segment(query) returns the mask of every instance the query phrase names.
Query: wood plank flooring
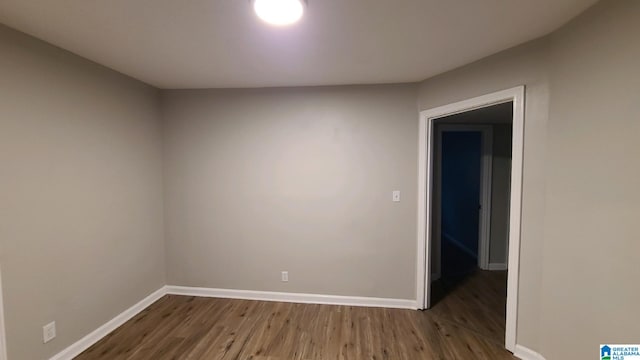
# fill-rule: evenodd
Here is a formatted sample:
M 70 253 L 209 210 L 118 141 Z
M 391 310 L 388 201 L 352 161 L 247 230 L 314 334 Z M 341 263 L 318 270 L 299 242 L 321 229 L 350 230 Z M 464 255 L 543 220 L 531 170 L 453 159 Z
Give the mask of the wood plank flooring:
M 515 359 L 504 347 L 504 301 L 496 298 L 503 291 L 498 284 L 503 274 L 478 272 L 464 284 L 456 287 L 430 310 L 426 311 L 285 303 L 192 297 L 168 295 L 159 300 L 76 358 L 80 360 L 96 359 L 123 360 L 163 359 L 260 360 L 373 359 Z
M 506 314 L 506 293 L 507 271 L 477 271 L 459 282 L 449 283 L 437 282 L 432 285 L 432 301 L 433 307 L 429 311 L 436 317 L 459 325 L 469 330 L 477 333 L 483 337 L 495 343 L 504 345 Z

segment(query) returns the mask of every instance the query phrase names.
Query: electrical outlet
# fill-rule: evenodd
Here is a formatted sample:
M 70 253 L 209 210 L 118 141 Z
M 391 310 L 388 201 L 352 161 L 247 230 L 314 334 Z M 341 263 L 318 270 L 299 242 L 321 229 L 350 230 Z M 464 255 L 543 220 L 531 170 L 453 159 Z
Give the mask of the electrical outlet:
M 398 190 L 394 190 L 392 193 L 392 201 L 395 202 L 400 202 L 400 191 Z
M 46 343 L 52 340 L 56 337 L 56 326 L 55 321 L 43 326 L 43 342 Z
M 281 274 L 281 281 L 284 282 L 288 282 L 288 271 L 282 271 Z

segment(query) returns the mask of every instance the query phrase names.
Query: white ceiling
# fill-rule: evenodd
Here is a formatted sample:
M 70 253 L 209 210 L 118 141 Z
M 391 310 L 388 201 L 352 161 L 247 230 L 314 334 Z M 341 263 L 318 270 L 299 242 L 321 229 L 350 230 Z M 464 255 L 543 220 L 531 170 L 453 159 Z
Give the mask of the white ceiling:
M 160 88 L 216 88 L 383 83 L 419 81 L 551 32 L 591 5 L 596 0 L 311 0 L 301 23 L 285 28 L 270 27 L 255 17 L 249 0 L 0 0 L 0 22 L 31 35 Z

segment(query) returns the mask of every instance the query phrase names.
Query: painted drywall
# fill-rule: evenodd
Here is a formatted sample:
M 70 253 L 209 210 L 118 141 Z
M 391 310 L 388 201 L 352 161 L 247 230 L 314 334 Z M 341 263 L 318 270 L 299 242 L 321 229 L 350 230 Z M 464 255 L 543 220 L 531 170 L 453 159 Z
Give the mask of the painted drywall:
M 46 359 L 70 345 L 165 284 L 164 272 L 161 131 L 159 120 L 159 99 L 157 90 L 25 35 L 0 25 L 0 205 L 0 257 L 9 360 Z M 42 341 L 42 326 L 56 320 L 58 337 L 45 345 Z
M 415 85 L 391 85 L 247 90 L 163 91 L 163 114 L 165 122 L 166 235 L 169 284 L 204 287 L 415 299 L 417 158 L 418 124 Z M 401 190 L 402 202 L 392 202 L 392 190 Z M 280 282 L 280 273 L 289 270 L 289 283 Z
M 596 353 L 600 343 L 634 343 L 640 334 L 638 305 L 640 294 L 637 286 L 629 286 L 640 274 L 635 256 L 640 250 L 634 225 L 640 209 L 640 193 L 628 191 L 635 188 L 640 150 L 636 141 L 640 133 L 640 78 L 636 70 L 640 47 L 634 36 L 640 32 L 640 3 L 632 0 L 601 2 L 551 36 L 520 46 L 426 81 L 420 85 L 420 109 L 426 109 L 517 85 L 526 85 L 522 234 L 517 339 L 517 343 L 539 352 L 548 359 L 565 358 L 586 358 Z
M 638 65 L 640 57 L 640 2 L 633 0 L 602 1 L 553 36 L 551 45 L 550 78 L 551 97 L 548 127 L 547 181 L 542 289 L 541 326 L 542 354 L 549 360 L 567 358 L 584 359 L 597 356 L 600 343 L 638 343 L 640 336 L 640 297 L 638 256 L 640 249 L 638 222 L 640 215 L 640 193 L 637 186 L 640 172 L 640 74 Z
M 549 38 L 543 38 L 492 56 L 464 67 L 427 80 L 420 84 L 418 98 L 420 111 L 520 85 L 526 85 L 525 126 L 525 149 L 524 153 L 521 246 L 519 277 L 520 282 L 518 312 L 517 343 L 539 351 L 539 334 L 542 246 L 545 190 L 545 150 L 549 92 L 547 64 L 548 60 Z
M 402 298 L 415 297 L 415 201 L 416 175 L 417 124 L 414 85 L 385 86 L 164 92 L 166 178 L 166 267 L 170 284 Z M 73 342 L 164 283 L 162 257 L 161 215 L 156 213 L 162 205 L 156 94 L 155 90 L 3 27 L 0 33 L 1 114 L 0 159 L 4 169 L 0 174 L 0 251 L 10 356 L 17 359 L 45 358 Z M 631 0 L 603 1 L 557 33 L 422 82 L 418 88 L 419 109 L 427 109 L 514 86 L 526 85 L 523 212 L 517 342 L 552 359 L 590 357 L 601 342 L 637 342 L 639 292 L 633 282 L 640 274 L 634 257 L 640 249 L 634 233 L 640 194 L 631 192 L 637 175 L 640 83 L 635 68 L 640 51 L 633 35 L 640 32 L 640 4 Z M 50 344 L 41 345 L 41 326 L 52 319 L 58 321 L 59 337 Z M 390 202 L 392 189 L 403 190 L 401 203 Z M 279 282 L 279 271 L 290 270 L 290 283 Z

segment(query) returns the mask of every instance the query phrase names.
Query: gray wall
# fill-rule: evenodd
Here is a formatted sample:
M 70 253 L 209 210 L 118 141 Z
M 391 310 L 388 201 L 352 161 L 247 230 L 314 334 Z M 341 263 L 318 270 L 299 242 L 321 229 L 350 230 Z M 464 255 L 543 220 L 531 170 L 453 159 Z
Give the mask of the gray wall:
M 585 359 L 593 356 L 600 343 L 637 343 L 640 338 L 640 285 L 640 268 L 638 257 L 640 246 L 638 223 L 640 216 L 640 192 L 637 187 L 640 176 L 640 31 L 640 2 L 633 0 L 615 0 L 600 3 L 553 36 L 551 66 L 551 103 L 549 115 L 544 256 L 542 260 L 542 299 L 541 324 L 542 352 L 549 360 L 566 358 Z
M 427 109 L 518 85 L 526 85 L 525 135 L 520 278 L 517 343 L 539 352 L 548 359 L 571 358 L 589 358 L 598 348 L 598 344 L 607 342 L 632 343 L 640 336 L 639 288 L 633 284 L 640 274 L 635 257 L 640 249 L 635 226 L 640 209 L 640 192 L 633 192 L 638 175 L 640 148 L 637 144 L 640 133 L 640 79 L 636 64 L 640 56 L 640 44 L 635 37 L 640 31 L 640 2 L 630 0 L 601 2 L 551 36 L 517 47 L 423 82 L 419 92 L 420 109 Z
M 639 173 L 640 79 L 636 70 L 640 52 L 640 3 L 632 0 L 602 1 L 559 32 L 414 85 L 336 87 L 295 89 L 163 91 L 165 131 L 165 225 L 166 269 L 163 265 L 161 143 L 156 90 L 5 28 L 0 28 L 0 126 L 0 203 L 0 254 L 10 357 L 14 359 L 43 359 L 59 351 L 167 282 L 177 285 L 404 298 L 415 298 L 416 165 L 417 141 L 416 90 L 420 109 L 427 109 L 518 85 L 526 85 L 522 233 L 517 341 L 549 358 L 588 358 L 602 342 L 637 342 L 640 292 L 634 282 L 640 275 L 636 259 L 640 247 L 635 226 L 640 205 L 640 193 L 633 191 Z M 58 322 L 59 338 L 46 345 L 41 345 L 41 326 L 53 319 Z M 393 189 L 402 190 L 402 203 L 390 202 Z M 280 283 L 280 270 L 290 270 L 290 283 Z
M 519 273 L 520 283 L 517 334 L 517 342 L 535 350 L 539 350 L 539 332 L 542 246 L 544 211 L 546 158 L 545 152 L 549 89 L 547 68 L 549 44 L 549 38 L 544 38 L 506 51 L 461 68 L 424 81 L 419 88 L 419 108 L 424 110 L 520 85 L 526 85 L 525 128 L 525 144 L 523 178 L 522 223 L 520 268 Z
M 0 25 L 0 229 L 2 276 L 9 358 L 13 360 L 46 359 L 65 348 L 164 285 L 161 156 L 161 131 L 158 119 L 159 101 L 157 90 Z M 58 337 L 48 344 L 42 344 L 42 326 L 54 320 L 57 324 Z
M 184 91 L 169 91 L 162 93 L 166 131 L 166 198 L 168 283 L 174 285 L 415 299 L 416 245 L 417 135 L 418 126 L 414 85 L 327 87 L 292 89 Z M 402 190 L 402 202 L 391 202 L 391 191 Z M 280 270 L 289 270 L 289 283 L 280 282 Z

